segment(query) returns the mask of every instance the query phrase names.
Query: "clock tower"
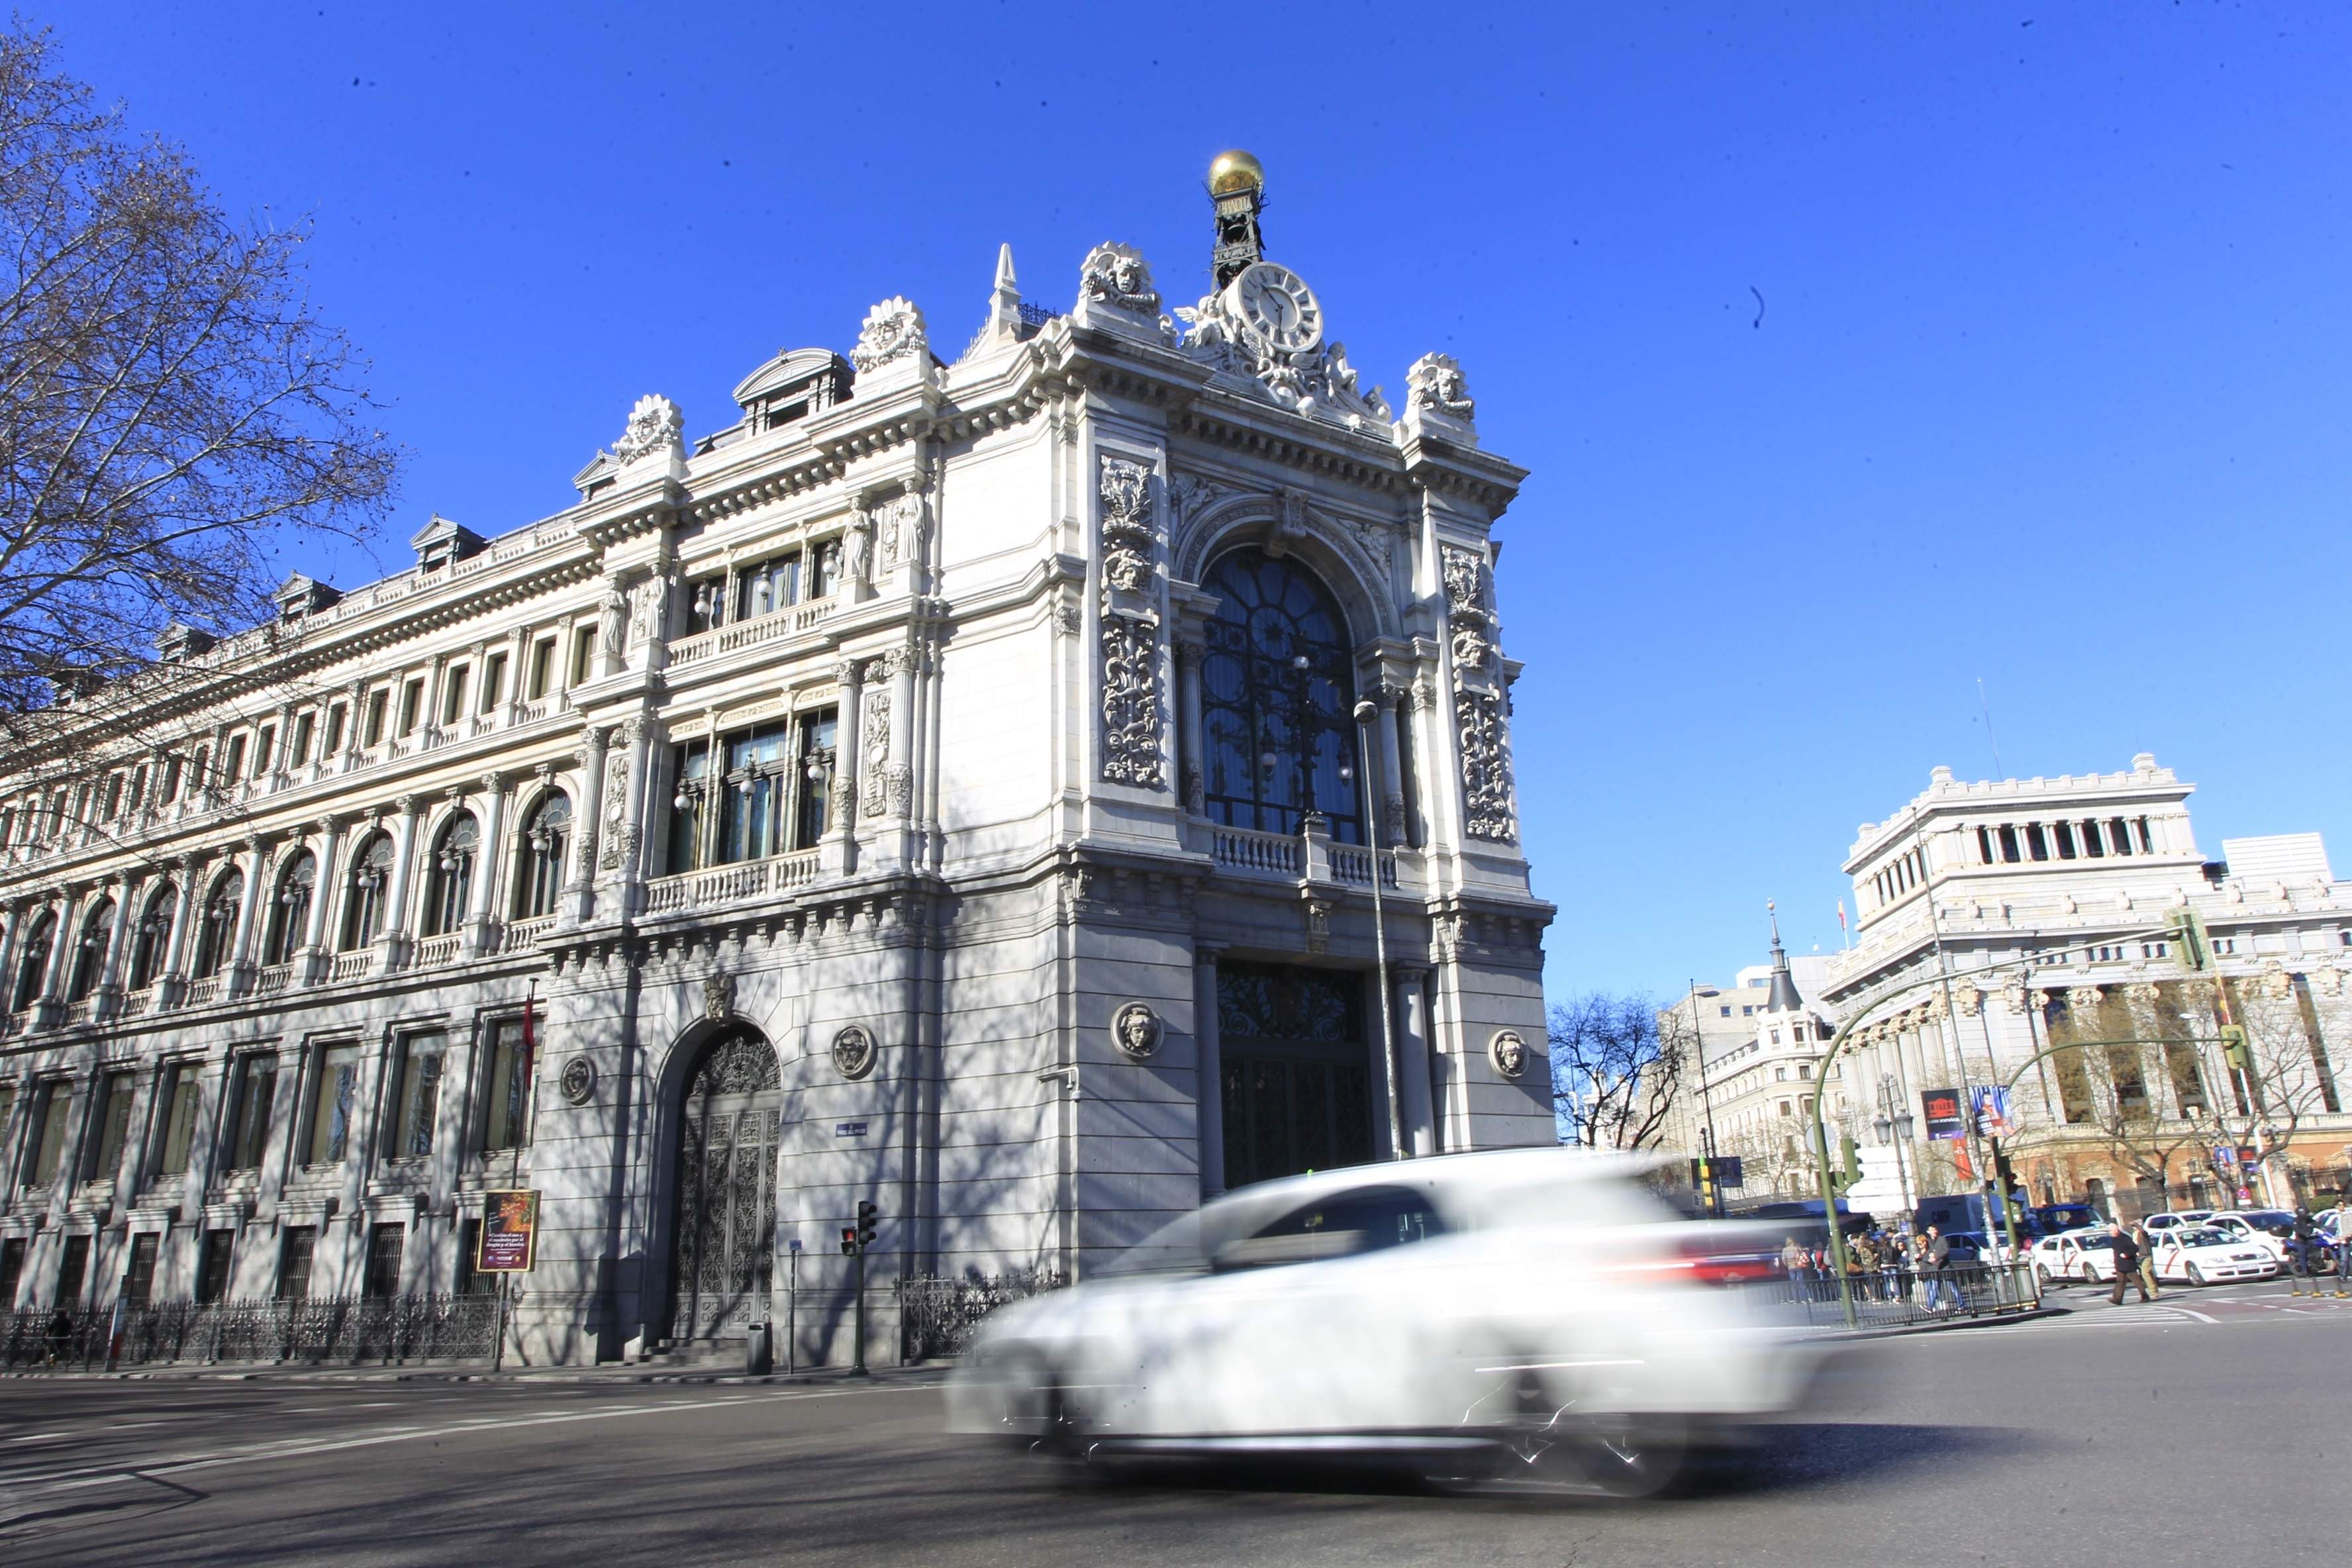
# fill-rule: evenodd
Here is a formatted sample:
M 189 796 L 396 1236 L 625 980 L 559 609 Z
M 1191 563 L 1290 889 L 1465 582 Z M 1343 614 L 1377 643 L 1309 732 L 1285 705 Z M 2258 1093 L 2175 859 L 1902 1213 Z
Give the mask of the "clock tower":
M 1217 239 L 1213 259 L 1215 285 L 1221 289 L 1262 257 L 1263 247 L 1258 220 L 1263 200 L 1264 171 L 1258 160 L 1246 151 L 1235 150 L 1220 154 L 1212 163 L 1208 185 L 1214 205 Z

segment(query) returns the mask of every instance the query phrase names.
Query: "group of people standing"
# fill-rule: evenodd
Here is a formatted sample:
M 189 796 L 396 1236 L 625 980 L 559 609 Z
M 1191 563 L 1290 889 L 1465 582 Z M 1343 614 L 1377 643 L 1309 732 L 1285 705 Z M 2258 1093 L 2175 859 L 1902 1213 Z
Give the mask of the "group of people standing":
M 1918 1292 L 1922 1307 L 1930 1311 L 1958 1310 L 1965 1305 L 1958 1268 L 1954 1261 L 1951 1239 L 1932 1224 L 1922 1230 L 1874 1228 L 1846 1238 L 1844 1270 L 1852 1289 L 1890 1301 L 1901 1300 L 1906 1290 Z M 1792 1235 L 1785 1242 L 1779 1259 L 1793 1284 L 1835 1279 L 1835 1259 L 1826 1245 L 1809 1248 Z

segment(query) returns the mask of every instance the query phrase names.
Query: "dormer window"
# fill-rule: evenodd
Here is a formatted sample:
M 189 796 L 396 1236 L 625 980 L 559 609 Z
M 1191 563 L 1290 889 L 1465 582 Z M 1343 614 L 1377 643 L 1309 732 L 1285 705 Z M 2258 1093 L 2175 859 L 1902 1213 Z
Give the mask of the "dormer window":
M 205 632 L 173 622 L 160 634 L 157 640 L 160 658 L 166 664 L 178 664 L 206 652 L 215 646 L 215 639 Z
M 451 521 L 435 514 L 425 527 L 411 538 L 410 544 L 418 553 L 418 573 L 423 574 L 434 573 L 479 552 L 486 543 L 480 536 Z
M 744 428 L 754 434 L 782 428 L 846 399 L 854 380 L 854 371 L 839 355 L 824 349 L 788 350 L 761 366 L 735 388 L 733 397 L 745 415 Z
M 299 573 L 290 576 L 272 597 L 281 623 L 298 622 L 338 604 L 341 596 L 337 590 Z

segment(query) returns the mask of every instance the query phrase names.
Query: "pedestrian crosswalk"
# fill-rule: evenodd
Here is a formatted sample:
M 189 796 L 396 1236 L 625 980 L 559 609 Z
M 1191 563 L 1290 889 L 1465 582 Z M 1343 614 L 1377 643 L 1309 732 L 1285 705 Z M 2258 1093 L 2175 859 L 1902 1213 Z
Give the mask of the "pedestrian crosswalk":
M 2352 1322 L 2352 1301 L 2284 1294 L 2250 1297 L 2198 1295 L 2193 1305 L 2173 1299 L 2116 1306 L 2093 1297 L 2076 1300 L 2057 1315 L 2014 1323 L 1992 1324 L 1969 1331 L 1971 1338 L 1990 1334 L 2064 1333 L 2132 1328 L 2192 1328 L 2270 1320 L 2281 1315 L 2336 1317 Z

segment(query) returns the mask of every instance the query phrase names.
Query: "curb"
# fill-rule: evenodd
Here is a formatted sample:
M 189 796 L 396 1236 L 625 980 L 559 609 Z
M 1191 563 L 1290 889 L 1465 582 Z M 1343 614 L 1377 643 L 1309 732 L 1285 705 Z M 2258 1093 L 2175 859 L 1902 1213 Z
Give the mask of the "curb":
M 0 1375 L 7 1381 L 51 1383 L 198 1382 L 259 1382 L 310 1385 L 379 1385 L 386 1384 L 464 1384 L 546 1385 L 805 1385 L 833 1384 L 852 1385 L 944 1381 L 949 1367 L 943 1364 L 873 1369 L 862 1381 L 842 1369 L 821 1368 L 795 1373 L 747 1374 L 693 1371 L 564 1370 L 480 1371 L 389 1370 L 375 1373 L 300 1368 L 257 1368 L 247 1370 L 169 1370 L 100 1372 L 10 1372 Z
M 2043 1306 L 2023 1310 L 1962 1317 L 1948 1321 L 1926 1322 L 1888 1328 L 1867 1328 L 1839 1331 L 1829 1337 L 1841 1341 L 1855 1341 L 1963 1331 L 1975 1327 L 2011 1324 L 2048 1318 L 2070 1315 L 2071 1308 Z

